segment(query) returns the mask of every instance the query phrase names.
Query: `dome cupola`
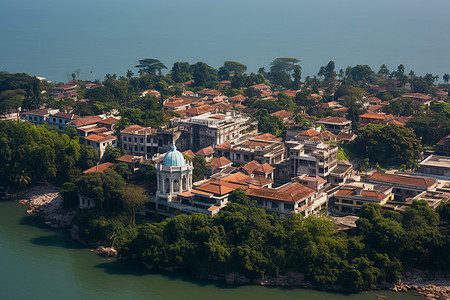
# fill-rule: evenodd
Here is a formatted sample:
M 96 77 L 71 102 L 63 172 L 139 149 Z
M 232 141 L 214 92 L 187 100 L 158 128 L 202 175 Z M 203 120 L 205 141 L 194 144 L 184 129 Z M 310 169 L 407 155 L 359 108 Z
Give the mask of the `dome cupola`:
M 171 149 L 165 154 L 163 161 L 163 165 L 167 167 L 180 167 L 185 165 L 185 160 L 182 153 L 178 151 L 175 145 L 173 145 Z

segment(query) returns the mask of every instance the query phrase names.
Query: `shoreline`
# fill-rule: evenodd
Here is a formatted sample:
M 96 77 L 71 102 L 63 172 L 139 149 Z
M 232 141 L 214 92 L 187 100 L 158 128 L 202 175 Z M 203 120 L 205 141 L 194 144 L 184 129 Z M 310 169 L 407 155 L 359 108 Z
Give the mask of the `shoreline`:
M 372 285 L 369 289 L 359 290 L 351 290 L 345 289 L 339 286 L 316 286 L 304 280 L 304 274 L 292 272 L 275 277 L 269 277 L 265 279 L 250 279 L 241 274 L 236 273 L 224 274 L 210 274 L 206 279 L 217 281 L 222 281 L 230 285 L 257 285 L 271 287 L 303 288 L 326 291 L 351 293 L 368 291 L 385 290 L 390 290 L 396 292 L 407 292 L 430 299 L 450 299 L 450 281 L 449 274 L 412 269 L 404 273 L 402 279 L 397 283 L 384 283 L 376 285 Z M 26 214 L 41 218 L 47 226 L 57 229 L 69 229 L 71 232 L 71 238 L 79 243 L 89 246 L 90 243 L 84 243 L 73 235 L 72 224 L 72 220 L 76 213 L 76 210 L 69 210 L 62 207 L 62 198 L 58 188 L 49 184 L 44 184 L 31 187 L 24 191 L 17 193 L 12 196 L 12 200 L 31 207 Z M 179 268 L 167 267 L 158 269 L 161 271 L 168 272 L 176 272 Z M 154 268 L 141 262 L 147 268 L 153 270 Z M 100 247 L 92 251 L 98 253 Z M 110 251 L 111 249 L 104 249 Z

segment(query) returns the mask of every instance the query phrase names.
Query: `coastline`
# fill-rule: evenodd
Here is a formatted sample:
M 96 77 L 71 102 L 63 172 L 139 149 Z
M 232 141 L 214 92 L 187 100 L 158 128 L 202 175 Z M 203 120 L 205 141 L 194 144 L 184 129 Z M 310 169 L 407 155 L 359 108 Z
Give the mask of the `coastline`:
M 448 274 L 413 269 L 404 273 L 402 279 L 397 283 L 384 283 L 377 285 L 372 285 L 369 289 L 363 290 L 348 290 L 338 286 L 316 286 L 306 281 L 302 273 L 289 272 L 285 275 L 281 275 L 276 277 L 268 277 L 264 279 L 250 279 L 241 274 L 236 273 L 224 274 L 217 274 L 209 275 L 207 279 L 218 281 L 222 281 L 229 285 L 258 285 L 270 287 L 278 287 L 301 288 L 337 292 L 357 292 L 381 290 L 389 290 L 397 292 L 407 292 L 424 297 L 427 299 L 450 299 L 450 279 Z M 13 195 L 12 199 L 24 205 L 28 205 L 31 208 L 26 212 L 30 215 L 41 218 L 45 224 L 53 228 L 62 229 L 72 229 L 72 220 L 76 213 L 76 210 L 69 210 L 62 207 L 62 198 L 58 188 L 49 184 L 35 186 Z M 89 246 L 94 244 L 88 241 L 82 241 L 73 234 L 73 230 L 70 230 L 72 239 L 82 244 Z M 166 268 L 159 268 L 160 271 L 169 272 L 175 272 L 180 269 L 168 267 Z M 97 251 L 103 247 L 99 246 L 96 250 L 91 251 L 102 254 L 112 250 L 108 248 L 104 248 L 105 251 Z M 155 269 L 151 266 L 144 264 L 149 269 Z

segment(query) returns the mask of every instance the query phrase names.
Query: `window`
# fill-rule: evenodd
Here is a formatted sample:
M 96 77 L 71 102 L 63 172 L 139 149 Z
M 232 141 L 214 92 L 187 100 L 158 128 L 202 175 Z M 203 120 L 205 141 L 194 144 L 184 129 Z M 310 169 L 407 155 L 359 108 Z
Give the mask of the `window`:
M 342 200 L 342 203 L 349 204 L 353 204 L 353 201 L 349 200 L 344 200 L 346 199 Z
M 140 143 L 144 143 L 144 139 L 142 138 L 140 138 Z
M 272 200 L 271 204 L 271 208 L 274 209 L 278 209 L 278 203 L 277 202 L 273 202 Z

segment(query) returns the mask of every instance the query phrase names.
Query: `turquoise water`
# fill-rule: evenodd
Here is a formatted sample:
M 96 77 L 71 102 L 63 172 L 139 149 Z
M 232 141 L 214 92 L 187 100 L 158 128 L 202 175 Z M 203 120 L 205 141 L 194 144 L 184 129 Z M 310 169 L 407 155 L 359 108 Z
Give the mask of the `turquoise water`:
M 127 1 L 111 0 L 80 1 L 56 0 L 16 0 L 2 2 L 0 9 L 0 70 L 12 72 L 25 72 L 55 81 L 68 81 L 72 72 L 79 69 L 81 79 L 102 79 L 106 73 L 125 75 L 127 69 L 133 69 L 139 59 L 148 57 L 160 59 L 170 68 L 175 61 L 187 61 L 191 63 L 203 61 L 217 68 L 226 60 L 236 60 L 247 65 L 249 71 L 257 71 L 258 67 L 267 66 L 275 57 L 295 57 L 299 59 L 306 75 L 313 75 L 330 60 L 334 60 L 338 69 L 349 65 L 368 64 L 377 71 L 383 62 L 392 70 L 403 62 L 408 73 L 411 68 L 419 75 L 428 72 L 440 75 L 450 72 L 450 17 L 450 0 L 379 0 L 375 1 L 353 0 L 230 0 L 226 1 L 196 0 L 131 0 Z
M 270 300 L 298 299 L 327 300 L 375 300 L 381 295 L 393 300 L 422 299 L 408 294 L 383 291 L 350 295 L 346 295 L 301 289 L 266 288 L 258 286 L 230 287 L 213 282 L 194 280 L 179 275 L 152 273 L 139 266 L 103 258 L 76 243 L 72 242 L 64 231 L 51 229 L 43 225 L 36 219 L 25 214 L 26 208 L 14 202 L 0 202 L 0 300 L 17 299 L 191 299 L 222 299 L 247 300 L 251 299 Z

